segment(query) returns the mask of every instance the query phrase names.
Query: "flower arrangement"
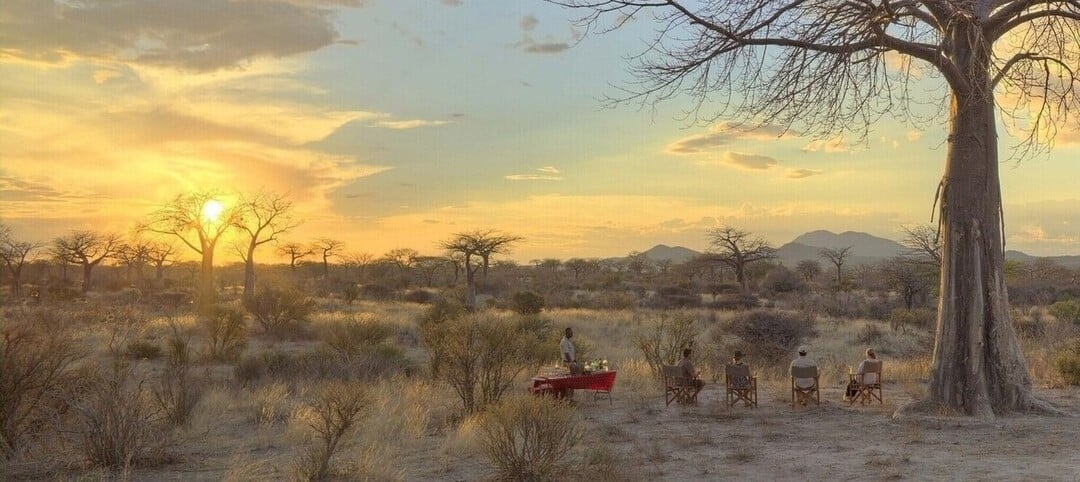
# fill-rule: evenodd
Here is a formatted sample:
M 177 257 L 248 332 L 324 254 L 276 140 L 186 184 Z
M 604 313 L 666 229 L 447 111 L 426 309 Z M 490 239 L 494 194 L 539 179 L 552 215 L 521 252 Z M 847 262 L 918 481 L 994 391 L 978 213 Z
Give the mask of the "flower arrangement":
M 607 359 L 595 359 L 584 364 L 584 370 L 588 372 L 603 371 L 609 370 L 608 363 Z

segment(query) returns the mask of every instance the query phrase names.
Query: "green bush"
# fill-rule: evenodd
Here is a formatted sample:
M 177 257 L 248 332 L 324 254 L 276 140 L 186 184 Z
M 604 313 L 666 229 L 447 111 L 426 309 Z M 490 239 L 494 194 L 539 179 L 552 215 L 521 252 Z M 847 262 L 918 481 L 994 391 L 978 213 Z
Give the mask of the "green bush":
M 1057 354 L 1055 361 L 1055 366 L 1069 385 L 1080 385 L 1080 339 L 1074 339 L 1070 347 Z
M 484 452 L 496 470 L 498 479 L 517 481 L 557 480 L 565 474 L 564 459 L 581 440 L 583 432 L 577 421 L 577 411 L 565 404 L 538 397 L 519 396 L 506 399 L 490 408 L 480 420 L 480 439 Z
M 788 358 L 803 341 L 814 334 L 813 319 L 802 313 L 763 309 L 757 309 L 735 316 L 726 327 L 724 331 L 741 339 L 743 350 L 748 357 L 768 363 L 776 363 Z
M 124 353 L 126 357 L 133 359 L 147 359 L 152 360 L 160 358 L 162 354 L 162 349 L 157 343 L 147 340 L 136 340 L 127 344 Z
M 522 315 L 533 315 L 541 313 L 545 306 L 545 301 L 543 297 L 535 293 L 527 291 L 514 293 L 511 299 L 511 309 L 515 312 Z
M 1059 301 L 1050 306 L 1049 313 L 1059 320 L 1065 322 L 1070 322 L 1074 324 L 1080 325 L 1080 301 L 1072 300 L 1065 300 L 1063 301 Z
M 303 293 L 297 290 L 282 290 L 270 287 L 264 287 L 255 293 L 247 303 L 245 307 L 266 333 L 284 337 L 304 337 L 306 333 L 306 326 L 315 308 L 315 302 Z

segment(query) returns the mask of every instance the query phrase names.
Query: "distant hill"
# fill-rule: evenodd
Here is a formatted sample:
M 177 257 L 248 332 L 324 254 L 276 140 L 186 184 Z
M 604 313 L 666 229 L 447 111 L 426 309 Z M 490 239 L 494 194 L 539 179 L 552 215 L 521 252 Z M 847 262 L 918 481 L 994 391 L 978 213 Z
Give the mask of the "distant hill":
M 1060 266 L 1075 269 L 1080 268 L 1080 256 L 1072 255 L 1074 256 L 1049 256 L 1045 257 Z M 1032 256 L 1022 252 L 1013 250 L 1008 250 L 1005 254 L 1006 259 L 1020 261 L 1025 263 L 1035 261 L 1041 257 Z
M 818 248 L 830 248 L 837 249 L 852 246 L 855 255 L 862 257 L 889 257 L 901 254 L 905 248 L 899 243 L 892 240 L 874 236 L 867 233 L 850 231 L 838 234 L 823 230 L 819 230 L 800 235 L 791 242 Z
M 644 252 L 647 258 L 654 261 L 669 260 L 674 264 L 683 263 L 702 253 L 680 246 L 672 247 L 666 245 L 660 244 Z

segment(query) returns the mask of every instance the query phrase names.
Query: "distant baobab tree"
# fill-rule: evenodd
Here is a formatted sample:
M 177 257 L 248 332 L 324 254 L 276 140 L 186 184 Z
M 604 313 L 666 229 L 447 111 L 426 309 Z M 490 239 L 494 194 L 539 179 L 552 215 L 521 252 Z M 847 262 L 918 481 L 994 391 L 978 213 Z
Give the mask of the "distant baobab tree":
M 279 244 L 277 250 L 280 255 L 289 256 L 290 271 L 294 271 L 299 260 L 314 253 L 313 248 L 294 242 L 287 242 L 289 243 Z
M 167 242 L 155 241 L 150 244 L 148 254 L 148 259 L 155 269 L 155 280 L 159 282 L 163 280 L 165 268 L 175 261 L 174 257 L 178 249 L 174 241 Z
M 322 260 L 323 272 L 324 277 L 329 277 L 329 266 L 328 262 L 329 258 L 339 255 L 338 251 L 344 248 L 344 243 L 342 241 L 324 237 L 316 240 L 312 246 L 313 251 L 320 254 Z
M 121 245 L 116 251 L 114 258 L 118 260 L 122 265 L 126 267 L 127 272 L 128 282 L 133 282 L 137 284 L 141 284 L 143 277 L 143 271 L 145 266 L 149 261 L 151 242 L 147 240 L 135 238 Z M 132 279 L 132 272 L 134 272 L 134 279 Z
M 353 252 L 345 255 L 345 262 L 348 267 L 356 268 L 356 280 L 361 283 L 364 281 L 367 267 L 374 261 L 374 257 L 371 253 L 365 252 Z
M 728 226 L 710 229 L 707 233 L 710 243 L 710 249 L 709 254 L 717 261 L 731 267 L 735 274 L 738 282 L 745 292 L 748 288 L 746 273 L 746 268 L 750 263 L 773 258 L 775 254 L 775 250 L 770 243 L 759 237 L 751 237 L 751 233 Z
M 482 267 L 485 281 L 491 257 L 495 254 L 508 252 L 511 244 L 524 239 L 519 236 L 501 233 L 495 230 L 477 230 L 475 231 L 458 233 L 452 238 L 439 244 L 452 257 L 458 253 L 463 259 L 463 270 L 466 276 L 467 294 L 466 303 L 470 309 L 475 309 L 476 298 L 475 275 L 476 271 Z M 474 266 L 474 258 L 478 258 L 481 264 Z
M 939 186 L 940 222 L 943 239 L 941 283 L 935 345 L 927 398 L 901 411 L 937 411 L 943 406 L 956 412 L 988 418 L 1011 411 L 1058 411 L 1033 395 L 1027 365 L 1010 321 L 1003 269 L 1002 197 L 1000 192 L 997 123 L 998 108 L 1023 140 L 1017 148 L 1022 155 L 1049 147 L 1059 129 L 1080 106 L 1078 79 L 1080 60 L 1080 0 L 865 0 L 845 2 L 822 0 L 704 0 L 691 3 L 675 0 L 548 0 L 552 3 L 587 10 L 582 22 L 595 30 L 614 30 L 636 19 L 660 24 L 655 38 L 642 55 L 631 56 L 637 80 L 617 102 L 649 103 L 686 95 L 697 101 L 691 113 L 698 119 L 734 118 L 749 124 L 777 124 L 820 137 L 851 131 L 865 138 L 872 124 L 886 113 L 919 126 L 944 116 L 919 117 L 912 104 L 948 106 L 945 173 Z M 929 80 L 940 82 L 942 95 L 934 98 L 934 90 L 913 84 Z
M 902 242 L 905 248 L 905 255 L 909 257 L 921 258 L 925 262 L 940 268 L 942 260 L 942 240 L 939 232 L 931 225 L 922 224 L 922 225 L 911 226 L 902 228 L 905 236 Z
M 854 253 L 853 246 L 848 246 L 841 248 L 823 248 L 819 250 L 819 256 L 827 261 L 835 267 L 836 271 L 836 284 L 838 290 L 843 286 L 842 279 L 842 267 Z
M 13 294 L 20 294 L 21 290 L 21 279 L 22 271 L 27 262 L 31 260 L 31 253 L 44 245 L 39 242 L 18 241 L 11 234 L 10 229 L 6 226 L 0 224 L 0 260 L 8 270 L 11 277 L 11 286 Z
M 173 236 L 201 256 L 199 287 L 199 303 L 204 307 L 213 302 L 216 296 L 213 281 L 214 271 L 214 254 L 219 240 L 239 220 L 239 210 L 237 205 L 227 205 L 220 199 L 220 194 L 214 191 L 202 191 L 180 195 L 149 215 L 147 220 L 139 226 L 138 230 Z
M 232 224 L 244 234 L 241 241 L 242 245 L 235 247 L 245 264 L 243 301 L 250 301 L 254 295 L 255 283 L 255 266 L 254 255 L 257 248 L 267 243 L 276 241 L 279 236 L 298 226 L 299 222 L 292 217 L 293 204 L 287 195 L 268 192 L 259 192 L 252 194 L 242 194 L 236 205 L 238 215 Z
M 92 284 L 92 270 L 104 260 L 115 255 L 122 245 L 122 237 L 118 234 L 82 230 L 73 231 L 68 235 L 56 238 L 53 242 L 54 252 L 63 257 L 69 263 L 82 265 L 83 269 L 82 293 L 88 292 Z

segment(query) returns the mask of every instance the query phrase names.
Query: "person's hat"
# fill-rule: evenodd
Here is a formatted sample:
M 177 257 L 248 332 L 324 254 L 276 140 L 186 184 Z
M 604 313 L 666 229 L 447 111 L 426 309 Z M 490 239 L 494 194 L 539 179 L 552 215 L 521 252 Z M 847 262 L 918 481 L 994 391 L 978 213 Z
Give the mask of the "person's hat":
M 744 356 L 742 351 L 740 350 L 735 350 L 734 353 L 734 358 L 741 358 Z
M 808 352 L 808 350 L 806 346 L 804 345 L 798 347 L 798 353 L 804 355 Z

